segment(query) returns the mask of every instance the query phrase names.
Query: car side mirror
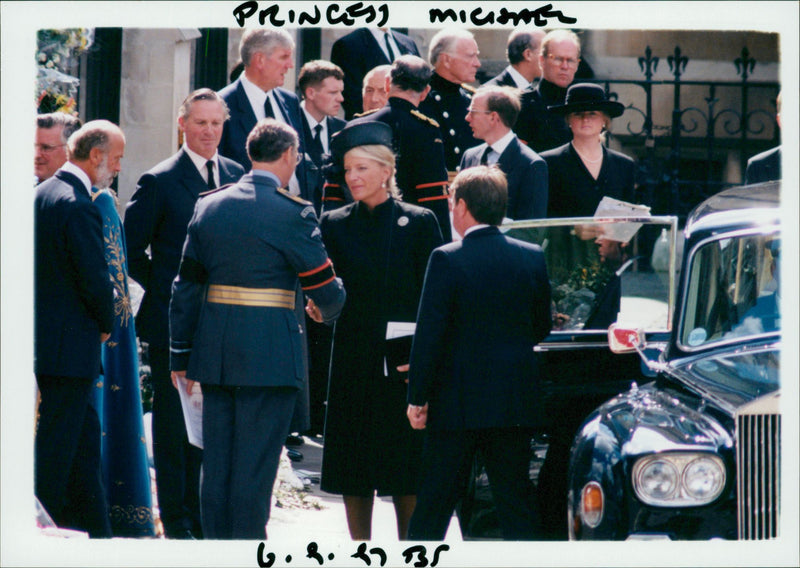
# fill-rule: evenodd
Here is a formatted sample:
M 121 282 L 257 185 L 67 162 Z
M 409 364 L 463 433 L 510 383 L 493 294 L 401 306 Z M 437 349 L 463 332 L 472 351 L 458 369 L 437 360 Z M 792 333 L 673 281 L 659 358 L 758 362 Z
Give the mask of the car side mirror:
M 644 333 L 641 329 L 621 326 L 615 323 L 608 328 L 608 336 L 609 348 L 613 353 L 622 354 L 643 350 L 645 343 L 645 337 Z

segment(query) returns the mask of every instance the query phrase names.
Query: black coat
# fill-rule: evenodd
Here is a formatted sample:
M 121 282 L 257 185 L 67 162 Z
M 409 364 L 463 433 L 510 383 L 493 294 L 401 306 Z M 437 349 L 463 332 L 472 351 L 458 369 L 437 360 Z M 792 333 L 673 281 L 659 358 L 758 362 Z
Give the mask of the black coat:
M 306 151 L 304 157 L 307 183 L 310 200 L 314 205 L 317 216 L 321 216 L 322 209 L 323 189 L 325 178 L 322 170 L 323 160 L 321 156 L 315 156 L 313 150 L 313 134 L 310 129 L 305 113 L 301 113 L 304 136 L 307 142 Z M 342 129 L 346 125 L 345 121 L 335 117 L 326 117 L 328 142 L 333 135 Z
M 748 160 L 745 175 L 745 183 L 750 184 L 781 179 L 781 164 L 782 156 L 781 145 L 754 156 Z
M 365 28 L 359 28 L 335 41 L 332 47 L 331 56 L 331 61 L 343 69 L 345 75 L 343 96 L 344 100 L 342 105 L 348 120 L 356 113 L 362 112 L 362 86 L 364 76 L 374 67 L 391 63 L 388 59 L 370 31 Z M 413 40 L 400 32 L 390 30 L 392 36 L 400 51 L 397 55 L 409 54 L 419 56 L 420 54 Z
M 508 186 L 508 204 L 506 217 L 517 220 L 547 217 L 548 197 L 548 171 L 546 162 L 532 150 L 515 138 L 506 148 L 500 156 L 497 163 L 501 170 L 506 174 Z M 465 151 L 461 164 L 462 169 L 479 165 L 483 153 L 487 147 L 485 143 Z
M 445 245 L 433 252 L 427 269 L 410 362 L 408 403 L 420 406 L 429 403 L 427 428 L 433 430 L 467 430 L 521 426 L 532 427 L 541 419 L 538 410 L 538 361 L 532 348 L 547 336 L 551 328 L 550 303 L 550 287 L 543 253 L 539 246 L 506 237 L 495 226 L 471 231 L 463 240 Z
M 572 134 L 564 117 L 548 110 L 548 106 L 563 104 L 566 97 L 567 90 L 541 78 L 537 85 L 523 92 L 521 103 L 522 107 L 514 128 L 515 132 L 523 142 L 538 153 L 560 146 L 572 140 Z
M 144 295 L 136 319 L 137 332 L 142 340 L 166 346 L 169 340 L 168 311 L 172 283 L 178 272 L 187 228 L 200 193 L 207 191 L 208 187 L 186 151 L 182 149 L 175 154 L 143 174 L 138 181 L 136 190 L 126 207 L 124 227 L 128 251 L 129 275 L 144 288 Z M 221 185 L 236 182 L 244 173 L 242 166 L 230 159 L 219 156 L 219 173 Z
M 434 73 L 430 83 L 431 90 L 427 97 L 420 103 L 420 110 L 438 122 L 444 144 L 446 166 L 448 171 L 455 171 L 460 163 L 464 151 L 471 147 L 478 145 L 481 141 L 475 138 L 469 125 L 466 120 L 467 110 L 471 103 L 473 88 L 468 86 L 453 83 Z
M 629 202 L 635 202 L 635 183 L 636 169 L 634 161 L 629 157 L 603 146 L 603 163 L 597 179 L 593 178 L 574 149 L 570 142 L 540 155 L 548 164 L 549 189 L 548 217 L 568 217 L 593 216 L 601 199 L 606 196 Z
M 353 124 L 378 121 L 389 125 L 393 132 L 393 147 L 396 157 L 396 182 L 402 194 L 403 201 L 430 209 L 435 213 L 445 242 L 451 240 L 451 231 L 446 189 L 448 185 L 448 175 L 446 170 L 442 138 L 436 122 L 420 112 L 407 100 L 396 97 L 390 97 L 386 106 L 376 111 L 354 120 Z
M 323 465 L 322 489 L 327 492 L 367 496 L 376 488 L 382 494 L 412 494 L 416 492 L 417 464 L 421 450 L 422 434 L 412 430 L 406 417 L 406 386 L 403 381 L 384 376 L 384 345 L 387 321 L 410 322 L 415 321 L 429 253 L 443 242 L 433 213 L 419 207 L 390 199 L 370 211 L 361 203 L 355 203 L 324 214 L 321 223 L 323 240 L 333 263 L 347 291 L 347 301 L 335 328 L 329 386 Z
M 100 333 L 112 331 L 114 314 L 113 291 L 104 254 L 104 245 L 101 216 L 82 182 L 71 173 L 60 170 L 36 188 L 34 219 L 35 235 L 35 356 L 34 369 L 36 374 L 92 379 L 100 372 L 101 350 Z

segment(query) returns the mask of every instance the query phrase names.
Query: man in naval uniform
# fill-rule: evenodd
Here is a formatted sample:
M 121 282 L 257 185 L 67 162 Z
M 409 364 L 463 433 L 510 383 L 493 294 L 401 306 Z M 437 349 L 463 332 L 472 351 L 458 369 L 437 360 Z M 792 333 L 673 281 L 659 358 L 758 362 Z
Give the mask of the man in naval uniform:
M 416 109 L 429 93 L 432 68 L 418 56 L 404 55 L 395 61 L 390 72 L 389 100 L 385 107 L 350 122 L 355 123 L 380 121 L 389 125 L 393 132 L 393 148 L 397 158 L 397 168 L 396 181 L 405 202 L 425 207 L 435 212 L 445 243 L 451 240 L 451 233 L 447 191 L 448 177 L 445 163 L 443 142 L 438 123 Z

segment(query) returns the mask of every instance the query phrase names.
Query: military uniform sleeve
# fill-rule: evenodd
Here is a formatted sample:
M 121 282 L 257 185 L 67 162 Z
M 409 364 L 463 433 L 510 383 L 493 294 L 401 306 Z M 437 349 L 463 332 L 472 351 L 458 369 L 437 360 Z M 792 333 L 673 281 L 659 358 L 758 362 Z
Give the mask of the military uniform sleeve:
M 320 228 L 312 204 L 308 205 L 290 217 L 290 227 L 286 232 L 285 253 L 290 263 L 297 272 L 302 290 L 306 296 L 311 298 L 319 308 L 325 322 L 335 321 L 341 312 L 345 299 L 345 291 L 341 280 L 336 276 L 334 268 L 322 241 Z
M 110 333 L 113 328 L 114 309 L 113 302 L 113 289 L 104 252 L 104 240 L 100 213 L 90 201 L 76 203 L 67 216 L 65 227 L 65 239 L 69 261 L 76 278 L 79 296 L 87 311 L 97 323 L 101 332 Z
M 197 325 L 204 298 L 204 292 L 208 275 L 195 250 L 195 216 L 189 224 L 181 262 L 179 272 L 173 283 L 169 311 L 170 333 L 170 368 L 174 371 L 182 371 L 187 369 L 192 348 L 192 341 Z
M 127 246 L 128 265 L 129 275 L 144 288 L 148 289 L 152 261 L 146 250 L 151 243 L 154 230 L 159 212 L 156 177 L 146 173 L 139 180 L 133 196 L 127 205 L 123 224 Z
M 451 280 L 451 269 L 448 262 L 448 254 L 437 248 L 430 256 L 424 282 L 417 320 L 417 324 L 411 351 L 408 391 L 408 404 L 421 406 L 428 402 L 430 397 L 430 389 L 442 367 L 442 358 L 447 356 L 445 346 L 446 339 L 451 333 L 454 298 L 453 294 L 454 286 Z

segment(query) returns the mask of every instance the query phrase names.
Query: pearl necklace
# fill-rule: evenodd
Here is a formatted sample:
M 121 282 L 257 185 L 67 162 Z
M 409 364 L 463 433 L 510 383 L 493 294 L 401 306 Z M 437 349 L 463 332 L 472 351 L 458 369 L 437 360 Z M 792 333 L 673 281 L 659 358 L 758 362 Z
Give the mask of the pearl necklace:
M 602 152 L 602 148 L 601 150 L 601 154 L 599 158 L 595 160 L 591 160 L 586 157 L 575 147 L 574 143 L 570 143 L 575 151 L 580 157 L 582 160 L 591 164 L 595 164 L 601 162 L 603 158 Z

